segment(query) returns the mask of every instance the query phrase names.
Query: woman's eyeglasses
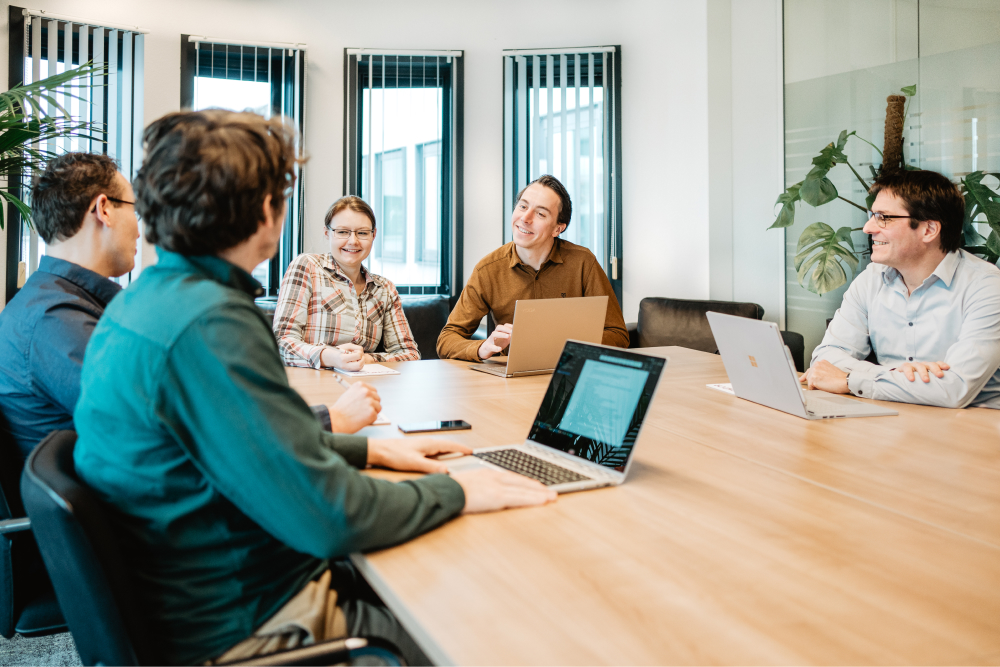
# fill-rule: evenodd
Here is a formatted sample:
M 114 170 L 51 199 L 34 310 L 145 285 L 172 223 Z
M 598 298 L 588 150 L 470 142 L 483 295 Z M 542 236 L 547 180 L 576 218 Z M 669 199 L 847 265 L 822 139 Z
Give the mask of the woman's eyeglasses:
M 353 230 L 338 228 L 329 229 L 337 239 L 348 239 L 353 234 L 361 241 L 365 241 L 369 240 L 373 237 L 374 229 L 369 229 Z

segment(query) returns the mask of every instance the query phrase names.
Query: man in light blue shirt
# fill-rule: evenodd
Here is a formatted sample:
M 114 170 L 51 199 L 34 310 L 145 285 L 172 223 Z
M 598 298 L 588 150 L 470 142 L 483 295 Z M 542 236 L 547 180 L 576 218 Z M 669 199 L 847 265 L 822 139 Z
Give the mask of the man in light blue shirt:
M 961 249 L 965 205 L 957 187 L 940 174 L 929 171 L 905 171 L 883 178 L 872 187 L 877 196 L 863 231 L 873 236 L 872 264 L 851 284 L 821 343 L 813 353 L 811 367 L 804 376 L 809 388 L 876 399 L 955 408 L 974 406 L 1000 408 L 1000 269 Z M 864 360 L 874 350 L 878 365 Z

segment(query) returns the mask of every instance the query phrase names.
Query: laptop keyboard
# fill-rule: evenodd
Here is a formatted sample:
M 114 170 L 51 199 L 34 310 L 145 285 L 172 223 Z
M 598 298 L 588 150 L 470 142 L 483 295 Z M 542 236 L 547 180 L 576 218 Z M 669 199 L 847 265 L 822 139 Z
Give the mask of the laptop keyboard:
M 490 463 L 534 479 L 547 486 L 557 484 L 589 480 L 590 478 L 517 449 L 503 449 L 476 453 L 474 455 Z

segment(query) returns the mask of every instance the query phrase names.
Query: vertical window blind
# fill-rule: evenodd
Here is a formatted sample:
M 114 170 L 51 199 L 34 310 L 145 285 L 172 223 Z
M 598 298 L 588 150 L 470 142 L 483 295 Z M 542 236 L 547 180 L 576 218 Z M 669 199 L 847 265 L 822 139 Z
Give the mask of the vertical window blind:
M 621 225 L 620 115 L 618 102 L 620 95 L 620 47 L 609 46 L 574 49 L 510 50 L 504 52 L 504 237 L 508 243 L 512 237 L 509 221 L 518 191 L 543 174 L 553 175 L 566 186 L 573 204 L 573 220 L 561 237 L 590 249 L 602 263 L 621 300 Z
M 269 118 L 275 115 L 284 116 L 298 129 L 296 153 L 303 154 L 305 142 L 305 107 L 307 56 L 306 44 L 297 43 L 243 42 L 213 37 L 182 35 L 181 97 L 182 107 L 196 110 L 222 108 L 237 111 L 251 111 Z M 278 252 L 275 257 L 256 268 L 253 275 L 263 286 L 269 296 L 277 295 L 282 275 L 289 264 L 302 250 L 304 234 L 305 194 L 301 168 L 296 167 L 296 183 L 287 204 L 288 210 Z
M 105 67 L 78 85 L 73 94 L 67 93 L 61 103 L 78 122 L 94 122 L 95 129 L 89 133 L 90 138 L 49 139 L 45 148 L 53 152 L 83 151 L 104 153 L 116 159 L 123 174 L 131 180 L 141 164 L 141 136 L 143 127 L 144 67 L 144 37 L 147 31 L 134 27 L 108 24 L 23 8 L 23 27 L 11 25 L 13 42 L 15 30 L 20 30 L 21 49 L 12 43 L 12 56 L 17 55 L 24 61 L 22 82 L 29 83 L 91 62 Z M 8 248 L 13 240 L 19 250 L 16 260 L 18 269 L 17 288 L 37 268 L 39 257 L 45 253 L 44 243 L 27 223 L 18 219 L 8 230 L 18 238 L 8 240 Z M 118 282 L 127 283 L 141 268 L 141 252 L 133 273 Z M 31 174 L 25 174 L 21 194 L 28 195 Z M 8 265 L 8 299 L 13 296 Z M 44 110 L 51 115 L 58 110 L 50 105 Z
M 376 239 L 367 263 L 368 269 L 393 281 L 401 294 L 452 294 L 461 274 L 460 175 L 455 168 L 461 157 L 458 126 L 462 114 L 457 98 L 462 51 L 381 52 L 364 49 L 348 49 L 346 54 L 345 99 L 346 103 L 344 193 L 360 196 L 373 207 L 378 225 Z

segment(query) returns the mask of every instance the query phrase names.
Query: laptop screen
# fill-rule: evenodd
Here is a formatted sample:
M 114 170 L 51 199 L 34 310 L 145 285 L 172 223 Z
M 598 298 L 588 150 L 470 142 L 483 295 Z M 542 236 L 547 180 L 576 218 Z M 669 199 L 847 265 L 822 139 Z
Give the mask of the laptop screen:
M 637 354 L 614 348 L 607 348 L 570 341 L 565 346 L 529 435 L 529 439 L 615 470 L 624 471 L 665 362 L 662 358 Z

